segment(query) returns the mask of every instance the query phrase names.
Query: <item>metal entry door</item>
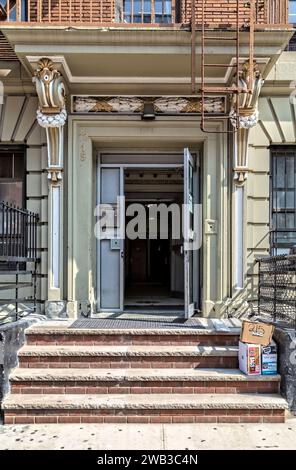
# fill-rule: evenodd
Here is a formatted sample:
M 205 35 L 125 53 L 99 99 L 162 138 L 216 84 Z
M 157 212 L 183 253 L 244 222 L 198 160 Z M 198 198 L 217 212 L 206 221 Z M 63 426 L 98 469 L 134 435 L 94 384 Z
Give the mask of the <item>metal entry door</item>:
M 193 316 L 199 301 L 200 290 L 199 285 L 199 262 L 200 250 L 196 248 L 195 243 L 199 235 L 196 230 L 197 222 L 196 218 L 198 214 L 195 207 L 198 202 L 198 198 L 199 182 L 198 178 L 199 164 L 199 155 L 192 156 L 188 148 L 184 148 L 184 208 L 183 213 L 184 261 L 184 294 L 185 318 L 189 318 Z
M 107 224 L 105 232 L 98 241 L 98 307 L 99 311 L 123 311 L 124 299 L 124 239 L 122 230 L 125 226 L 124 187 L 124 177 L 123 168 L 117 167 L 108 168 L 99 166 L 98 183 L 98 198 L 100 217 L 106 216 L 108 210 L 113 209 L 113 220 L 115 223 L 113 227 L 113 235 Z

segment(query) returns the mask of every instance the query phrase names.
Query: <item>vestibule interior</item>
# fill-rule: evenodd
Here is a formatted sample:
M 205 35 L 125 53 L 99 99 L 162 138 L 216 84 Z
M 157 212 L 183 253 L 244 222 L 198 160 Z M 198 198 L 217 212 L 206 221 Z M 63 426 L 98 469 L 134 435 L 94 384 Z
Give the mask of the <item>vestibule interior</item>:
M 126 227 L 137 214 L 137 207 L 133 204 L 140 204 L 145 210 L 145 222 L 144 227 L 135 227 L 135 231 L 139 232 L 139 237 L 132 239 L 126 236 L 124 254 L 125 287 L 124 302 L 125 309 L 141 308 L 180 309 L 184 308 L 184 264 L 182 230 L 182 207 L 184 195 L 183 168 L 177 167 L 175 168 L 134 168 L 126 169 L 124 173 L 124 188 L 126 204 L 126 220 Z M 172 223 L 176 223 L 177 219 L 172 217 L 170 210 L 172 204 L 179 207 L 180 218 L 179 223 L 180 237 L 176 238 Z M 168 224 L 162 219 L 163 227 L 159 214 L 155 209 L 161 206 L 168 209 Z M 167 234 L 162 231 L 167 225 Z

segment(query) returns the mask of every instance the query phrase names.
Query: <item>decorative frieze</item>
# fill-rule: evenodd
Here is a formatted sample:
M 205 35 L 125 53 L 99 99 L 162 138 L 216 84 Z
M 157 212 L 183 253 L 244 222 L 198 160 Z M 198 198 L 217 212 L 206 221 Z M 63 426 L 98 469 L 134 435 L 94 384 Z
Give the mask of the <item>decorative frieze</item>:
M 115 113 L 126 114 L 142 114 L 144 111 L 144 107 L 147 103 L 152 104 L 156 115 L 172 115 L 201 114 L 201 99 L 198 97 L 176 96 L 126 96 L 90 96 L 76 95 L 72 97 L 72 112 L 78 114 L 92 114 L 107 113 L 111 114 Z M 225 97 L 212 97 L 205 100 L 205 111 L 209 114 L 224 114 L 226 110 Z

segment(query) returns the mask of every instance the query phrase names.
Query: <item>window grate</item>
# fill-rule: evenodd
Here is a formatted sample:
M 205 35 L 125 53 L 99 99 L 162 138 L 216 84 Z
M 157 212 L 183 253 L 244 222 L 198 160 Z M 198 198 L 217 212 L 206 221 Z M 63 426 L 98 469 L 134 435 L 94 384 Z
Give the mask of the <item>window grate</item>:
M 271 252 L 272 255 L 283 254 L 289 253 L 292 248 L 296 247 L 296 147 L 275 147 L 271 149 L 271 183 L 270 206 Z

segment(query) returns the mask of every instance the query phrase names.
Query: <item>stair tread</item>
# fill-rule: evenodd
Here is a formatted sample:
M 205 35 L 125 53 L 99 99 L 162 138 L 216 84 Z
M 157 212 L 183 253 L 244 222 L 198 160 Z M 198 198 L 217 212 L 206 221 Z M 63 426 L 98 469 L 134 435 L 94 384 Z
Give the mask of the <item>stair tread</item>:
M 107 328 L 103 329 L 95 328 L 71 328 L 71 326 L 74 322 L 73 320 L 55 321 L 51 321 L 41 324 L 34 325 L 26 330 L 26 335 L 43 335 L 82 336 L 119 335 L 129 336 L 133 335 L 138 336 L 153 336 L 182 335 L 204 336 L 213 335 L 236 336 L 240 334 L 241 328 L 239 322 L 235 322 L 232 320 L 225 324 L 225 330 L 221 326 L 221 330 L 213 320 L 207 320 L 205 323 L 202 318 L 198 319 L 201 327 L 190 327 L 182 328 L 178 327 L 166 328 L 134 328 Z
M 175 380 L 188 381 L 194 380 L 205 381 L 252 381 L 261 382 L 280 381 L 280 375 L 269 376 L 265 375 L 257 376 L 247 376 L 237 369 L 218 369 L 214 368 L 210 369 L 200 368 L 195 369 L 189 368 L 167 368 L 152 369 L 148 368 L 143 369 L 137 368 L 121 369 L 97 369 L 89 368 L 85 369 L 73 368 L 59 368 L 55 369 L 47 368 L 16 368 L 11 374 L 10 378 L 11 382 L 26 381 L 96 381 L 152 381 L 171 381 Z
M 26 345 L 19 352 L 19 357 L 53 357 L 57 356 L 62 357 L 66 356 L 73 357 L 82 356 L 80 357 L 99 356 L 127 356 L 131 357 L 142 356 L 181 356 L 199 356 L 226 357 L 238 355 L 238 347 L 234 346 L 167 346 L 155 345 L 135 346 L 87 346 L 42 346 Z
M 266 394 L 262 395 L 252 394 L 238 394 L 201 394 L 197 395 L 177 394 L 171 394 L 109 395 L 82 395 L 74 394 L 52 395 L 36 395 L 24 394 L 9 395 L 4 399 L 3 406 L 3 410 L 20 409 L 84 409 L 147 409 L 283 409 L 287 409 L 287 403 L 279 394 Z

